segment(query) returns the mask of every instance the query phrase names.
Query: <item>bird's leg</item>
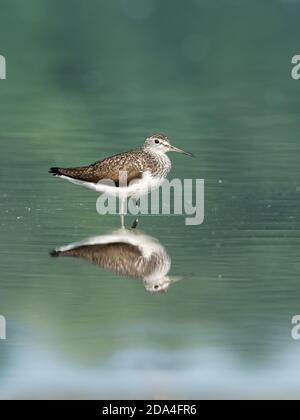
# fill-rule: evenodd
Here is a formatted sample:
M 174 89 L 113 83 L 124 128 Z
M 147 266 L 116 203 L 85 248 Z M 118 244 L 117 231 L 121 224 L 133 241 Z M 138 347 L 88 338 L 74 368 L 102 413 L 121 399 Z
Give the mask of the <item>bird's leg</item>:
M 135 229 L 138 225 L 139 221 L 139 217 L 137 216 L 134 221 L 132 225 L 132 229 Z M 135 199 L 135 204 L 137 209 L 139 210 L 140 202 L 140 200 L 139 199 Z
M 120 200 L 120 210 L 119 212 L 121 220 L 121 227 L 124 228 L 125 228 L 124 218 L 125 220 L 124 214 L 125 216 L 124 210 L 125 198 L 121 197 Z

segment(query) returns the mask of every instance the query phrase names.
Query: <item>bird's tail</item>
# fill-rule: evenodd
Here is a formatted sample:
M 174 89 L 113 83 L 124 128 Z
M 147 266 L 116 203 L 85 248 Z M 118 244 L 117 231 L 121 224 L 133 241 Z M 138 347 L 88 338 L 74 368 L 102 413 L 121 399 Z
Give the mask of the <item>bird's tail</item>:
M 58 176 L 62 175 L 61 170 L 60 168 L 56 167 L 51 167 L 49 171 L 49 173 L 55 175 L 53 176 Z
M 55 250 L 51 250 L 49 253 L 50 256 L 53 257 L 59 257 L 61 253 L 59 252 L 61 251 Z

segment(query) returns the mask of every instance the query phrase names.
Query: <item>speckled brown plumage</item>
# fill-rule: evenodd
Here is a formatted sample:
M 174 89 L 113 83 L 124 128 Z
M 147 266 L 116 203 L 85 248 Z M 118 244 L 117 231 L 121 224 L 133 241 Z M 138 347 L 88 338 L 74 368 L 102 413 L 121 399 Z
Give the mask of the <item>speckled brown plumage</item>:
M 141 149 L 137 149 L 112 156 L 96 162 L 88 166 L 69 168 L 51 168 L 50 172 L 56 175 L 62 175 L 79 180 L 95 183 L 98 183 L 105 180 L 112 180 L 116 186 L 119 186 L 120 181 L 119 177 L 120 171 L 127 172 L 127 185 L 132 181 L 142 177 L 143 172 L 150 171 L 154 177 L 155 176 L 164 175 L 166 169 L 164 160 L 150 152 Z
M 141 279 L 152 274 L 162 262 L 165 256 L 154 253 L 148 259 L 143 256 L 138 247 L 131 245 L 131 244 L 119 242 L 120 243 L 114 243 L 91 245 L 85 245 L 66 251 L 56 251 L 51 255 L 56 256 L 73 257 L 80 258 L 94 263 L 102 268 L 120 275 L 138 278 Z

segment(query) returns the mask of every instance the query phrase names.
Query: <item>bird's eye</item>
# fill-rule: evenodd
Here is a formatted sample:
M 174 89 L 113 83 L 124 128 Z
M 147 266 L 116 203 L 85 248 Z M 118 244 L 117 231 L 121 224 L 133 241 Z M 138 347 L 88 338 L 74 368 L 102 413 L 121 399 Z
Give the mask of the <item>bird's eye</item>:
M 154 288 L 156 290 L 160 287 L 157 285 L 155 285 Z
M 156 143 L 154 144 L 159 144 L 161 142 L 157 139 L 156 138 L 154 142 Z

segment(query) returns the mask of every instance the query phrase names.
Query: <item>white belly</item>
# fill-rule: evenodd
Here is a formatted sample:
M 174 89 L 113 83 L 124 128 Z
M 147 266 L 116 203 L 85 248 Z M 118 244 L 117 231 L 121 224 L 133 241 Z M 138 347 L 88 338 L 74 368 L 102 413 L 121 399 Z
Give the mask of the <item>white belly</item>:
M 129 197 L 138 198 L 142 196 L 147 194 L 153 190 L 158 188 L 164 181 L 165 177 L 155 177 L 151 176 L 150 172 L 145 172 L 142 177 L 136 181 L 132 181 L 128 186 L 124 187 L 118 187 L 99 183 L 97 184 L 85 181 L 78 180 L 65 176 L 60 176 L 60 178 L 65 179 L 74 184 L 83 186 L 97 192 L 105 193 L 109 195 L 116 196 L 121 198 L 125 198 Z

